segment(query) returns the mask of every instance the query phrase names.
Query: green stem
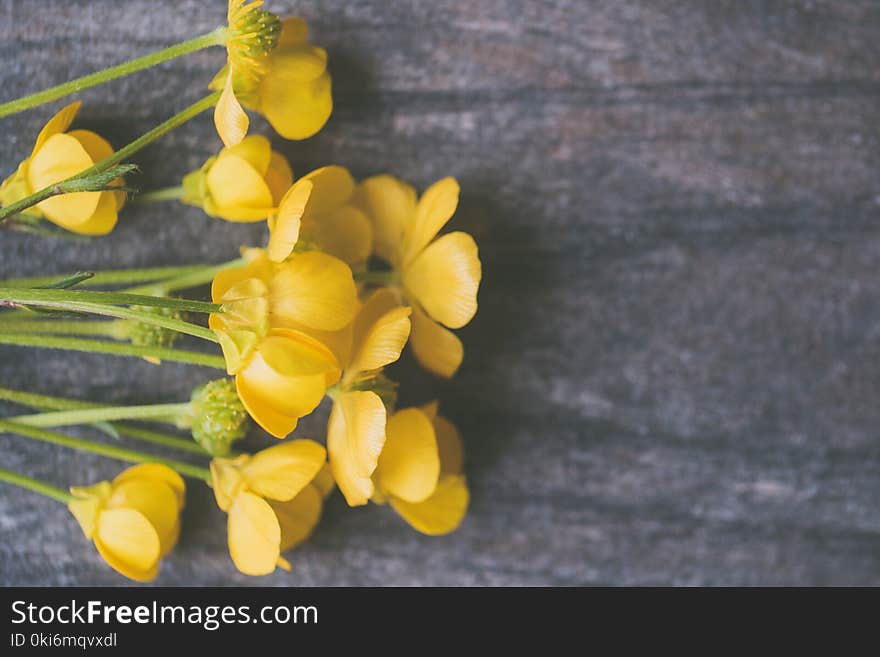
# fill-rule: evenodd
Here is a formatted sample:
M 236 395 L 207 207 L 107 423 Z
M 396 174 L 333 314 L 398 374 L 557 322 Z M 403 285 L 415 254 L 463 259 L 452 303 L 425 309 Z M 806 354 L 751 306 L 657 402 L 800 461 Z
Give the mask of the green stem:
M 165 447 L 176 449 L 203 456 L 207 455 L 210 456 L 210 453 L 192 440 L 186 439 L 123 423 L 113 423 L 112 426 L 120 433 L 135 439 Z
M 169 421 L 187 412 L 190 408 L 190 403 L 177 403 L 175 404 L 166 404 L 131 406 L 114 406 L 77 410 L 65 410 L 10 417 L 5 418 L 9 421 L 36 427 L 52 427 L 67 426 L 117 420 L 141 420 L 148 419 Z
M 175 278 L 197 273 L 209 268 L 232 266 L 241 260 L 236 260 L 231 262 L 218 265 L 167 266 L 154 268 L 109 270 L 94 273 L 92 277 L 78 283 L 77 288 L 136 284 Z M 66 278 L 62 273 L 58 275 L 9 279 L 0 281 L 0 287 L 9 288 L 38 288 L 48 286 Z
M 4 420 L 0 420 L 0 432 L 11 433 L 37 440 L 133 463 L 157 463 L 165 465 L 182 474 L 211 483 L 211 474 L 206 468 L 118 446 L 95 442 L 44 429 L 33 427 Z
M 376 271 L 354 272 L 354 280 L 379 285 L 391 285 L 396 284 L 399 280 L 399 276 L 396 271 L 392 270 L 387 271 Z
M 40 410 L 79 410 L 100 408 L 99 404 L 85 401 L 37 394 L 8 388 L 0 387 L 0 400 L 6 401 Z M 205 455 L 209 453 L 196 443 L 190 440 L 123 423 L 113 423 L 112 426 L 121 434 L 149 443 L 181 450 L 200 455 Z
M 140 137 L 112 155 L 89 168 L 64 180 L 37 191 L 15 203 L 0 209 L 0 224 L 9 217 L 50 197 L 64 192 L 64 186 L 75 181 L 103 172 L 125 160 L 157 139 L 206 110 L 214 106 L 219 99 L 221 92 L 217 91 L 207 96 Z
M 176 186 L 174 187 L 167 187 L 138 194 L 134 200 L 137 202 L 155 202 L 181 200 L 185 192 L 183 186 Z
M 35 305 L 51 307 L 47 304 L 82 304 L 108 306 L 143 306 L 160 307 L 189 312 L 204 313 L 222 312 L 221 305 L 198 301 L 115 292 L 69 289 L 42 289 L 0 288 L 0 304 L 7 301 L 6 305 Z
M 0 314 L 0 330 L 7 332 L 39 334 L 92 336 L 97 337 L 107 337 L 117 339 L 124 339 L 122 328 L 127 324 L 124 320 L 113 321 L 87 320 L 83 321 L 67 320 L 40 320 L 26 319 L 27 315 L 20 316 L 16 314 L 7 319 Z
M 247 262 L 242 258 L 216 265 L 205 266 L 198 270 L 152 284 L 131 288 L 124 290 L 130 294 L 167 294 L 174 291 L 188 289 L 209 283 L 213 280 L 218 272 L 232 267 L 243 266 Z
M 145 69 L 166 61 L 216 45 L 223 45 L 226 40 L 227 28 L 219 28 L 209 33 L 150 54 L 65 83 L 0 105 L 0 118 L 20 112 L 25 110 Z
M 217 337 L 211 329 L 174 318 L 158 315 L 150 312 L 115 306 L 107 306 L 99 304 L 46 301 L 34 304 L 42 307 L 77 312 L 83 312 L 122 319 L 128 319 L 194 336 L 214 343 L 218 343 Z M 4 298 L 0 293 L 0 299 Z
M 214 368 L 225 371 L 226 365 L 223 357 L 209 354 L 178 349 L 136 345 L 106 341 L 44 335 L 30 335 L 11 333 L 3 333 L 0 327 L 0 344 L 70 350 L 76 351 L 138 357 L 142 358 L 147 357 L 167 361 L 185 363 Z
M 4 468 L 0 468 L 0 480 L 43 495 L 60 502 L 66 504 L 72 499 L 72 495 L 64 490 L 42 481 L 8 470 Z

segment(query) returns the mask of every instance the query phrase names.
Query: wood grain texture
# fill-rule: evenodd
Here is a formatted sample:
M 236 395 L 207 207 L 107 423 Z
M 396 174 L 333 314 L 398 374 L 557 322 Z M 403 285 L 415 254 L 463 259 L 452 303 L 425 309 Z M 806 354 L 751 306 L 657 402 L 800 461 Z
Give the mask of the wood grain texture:
M 359 176 L 394 171 L 421 187 L 446 174 L 459 178 L 464 194 L 454 225 L 477 236 L 485 271 L 478 317 L 463 332 L 467 361 L 455 382 L 440 385 L 405 361 L 391 375 L 404 379 L 403 401 L 417 404 L 435 395 L 464 432 L 473 498 L 471 513 L 459 533 L 440 539 L 417 536 L 386 508 L 347 509 L 336 495 L 313 541 L 293 555 L 294 571 L 256 580 L 236 574 L 225 550 L 224 521 L 205 488 L 193 483 L 180 546 L 163 566 L 158 584 L 360 585 L 777 584 L 880 584 L 880 67 L 880 3 L 872 1 L 640 0 L 321 1 L 269 2 L 272 9 L 308 17 L 315 40 L 329 49 L 337 108 L 325 131 L 302 144 L 273 139 L 300 173 L 328 163 L 346 164 Z M 12 98 L 209 30 L 224 19 L 222 0 L 0 0 L 0 98 Z M 227 259 L 241 243 L 261 243 L 265 230 L 208 219 L 197 210 L 170 206 L 130 207 L 114 235 L 92 244 L 0 233 L 0 276 Z M 0 489 L 0 581 L 4 584 L 124 584 L 98 557 L 62 506 L 6 487 Z M 210 373 L 190 367 L 1 347 L 2 384 L 125 403 L 179 401 Z M 83 126 L 98 127 L 119 145 L 196 99 L 223 59 L 210 50 L 83 94 Z M 119 465 L 2 435 L 3 464 L 64 485 L 112 475 Z M 219 146 L 207 115 L 142 153 L 142 188 L 171 184 Z M 0 172 L 11 172 L 56 104 L 4 120 Z M 323 417 L 313 417 L 296 433 L 321 437 Z

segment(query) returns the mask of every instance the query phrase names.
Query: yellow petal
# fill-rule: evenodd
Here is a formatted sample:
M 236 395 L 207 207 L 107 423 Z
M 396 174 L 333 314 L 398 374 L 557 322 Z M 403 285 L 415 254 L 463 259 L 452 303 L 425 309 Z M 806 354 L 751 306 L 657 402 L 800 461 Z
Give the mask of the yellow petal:
M 278 152 L 272 151 L 271 154 L 268 168 L 264 176 L 273 198 L 273 204 L 277 207 L 293 183 L 293 172 L 287 159 Z
M 275 513 L 266 501 L 252 493 L 242 492 L 237 495 L 229 511 L 228 520 L 228 542 L 230 554 L 238 570 L 245 574 L 255 576 L 268 574 L 274 571 L 280 552 L 281 529 Z
M 331 77 L 326 73 L 310 81 L 298 81 L 280 74 L 274 69 L 263 78 L 259 91 L 260 110 L 278 133 L 287 139 L 300 140 L 313 136 L 324 126 L 332 112 Z
M 260 173 L 247 161 L 236 155 L 228 155 L 217 159 L 206 175 L 206 182 L 211 198 L 216 206 L 214 211 L 218 216 L 231 221 L 258 221 L 264 219 L 272 212 L 274 205 L 271 191 Z
M 352 351 L 356 357 L 370 332 L 383 315 L 401 306 L 398 295 L 393 289 L 385 287 L 373 291 L 358 310 L 353 324 Z M 350 361 L 347 369 L 352 370 Z
M 341 207 L 348 202 L 355 189 L 355 181 L 347 168 L 336 165 L 330 165 L 315 170 L 302 177 L 312 182 L 314 187 L 308 208 L 309 215 L 323 215 Z
M 306 208 L 314 186 L 310 181 L 300 179 L 284 195 L 270 226 L 270 236 L 267 250 L 269 258 L 274 262 L 282 262 L 290 256 L 299 238 L 301 219 Z
M 295 429 L 298 423 L 299 416 L 286 414 L 267 403 L 255 392 L 249 387 L 247 381 L 237 375 L 236 380 L 236 388 L 243 405 L 255 422 L 269 434 L 279 439 L 287 436 Z
M 70 491 L 73 497 L 68 503 L 68 507 L 78 522 L 86 538 L 92 539 L 96 530 L 98 515 L 108 500 L 112 489 L 109 482 L 104 481 L 87 487 L 71 487 Z
M 118 218 L 118 205 L 116 193 L 112 192 L 101 192 L 99 195 L 99 202 L 93 213 L 85 222 L 72 225 L 66 225 L 67 230 L 77 234 L 84 235 L 97 236 L 109 234 L 116 225 Z
M 150 523 L 156 532 L 160 542 L 160 557 L 169 553 L 176 543 L 179 533 L 179 510 L 176 493 L 164 481 L 138 478 L 132 478 L 114 484 L 112 493 L 107 505 L 107 509 L 132 509 L 141 513 Z
M 233 156 L 241 159 L 248 163 L 262 177 L 268 169 L 271 158 L 271 145 L 268 139 L 262 135 L 251 135 L 246 137 L 239 143 L 234 146 L 223 148 L 218 156 L 218 160 Z
M 299 17 L 290 17 L 282 20 L 282 29 L 279 38 L 277 48 L 297 46 L 307 43 L 309 30 L 306 21 Z
M 280 431 L 284 426 L 275 426 L 278 419 L 293 419 L 307 415 L 317 407 L 323 397 L 329 381 L 338 378 L 339 368 L 335 358 L 328 348 L 312 338 L 299 332 L 283 329 L 274 329 L 257 347 L 245 366 L 238 372 L 236 383 L 241 400 L 252 417 L 271 434 L 280 438 L 287 434 Z
M 428 498 L 436 488 L 440 471 L 440 463 L 436 436 L 431 422 L 423 412 L 416 408 L 409 408 L 397 412 L 388 419 L 386 427 L 386 440 L 379 459 L 376 471 L 376 479 L 382 492 L 415 504 Z
M 236 97 L 233 88 L 231 66 L 223 90 L 214 111 L 214 120 L 217 131 L 226 147 L 234 146 L 242 141 L 247 133 L 249 125 L 249 119 Z
M 360 391 L 344 393 L 334 403 L 328 426 L 327 443 L 332 474 L 349 505 L 354 506 L 366 504 L 372 495 L 374 487 L 371 477 L 376 468 L 385 439 L 386 409 L 380 398 L 373 392 Z
M 76 139 L 83 147 L 94 163 L 99 162 L 113 155 L 114 152 L 112 147 L 108 141 L 99 135 L 91 131 L 85 130 L 74 130 L 66 134 Z
M 252 262 L 244 266 L 237 266 L 224 269 L 216 274 L 212 283 L 212 299 L 214 303 L 223 303 L 261 296 L 267 296 L 268 290 L 267 281 L 269 277 L 262 269 L 260 262 Z
M 471 236 L 462 232 L 454 232 L 443 236 L 428 246 L 408 267 L 403 274 L 403 283 L 407 290 L 420 304 L 431 318 L 450 328 L 459 328 L 470 322 L 477 310 L 477 293 L 481 277 L 481 265 L 476 244 Z
M 395 498 L 390 499 L 391 506 L 415 529 L 427 535 L 442 535 L 452 532 L 459 526 L 467 511 L 469 500 L 469 493 L 464 476 L 446 476 L 441 479 L 434 493 L 426 500 L 418 504 L 414 504 Z
M 271 501 L 270 505 L 275 513 L 279 523 L 281 531 L 280 550 L 285 551 L 292 549 L 307 539 L 312 533 L 320 518 L 324 500 L 316 487 L 310 485 L 305 488 L 293 499 L 285 502 Z
M 416 204 L 416 193 L 413 187 L 389 175 L 381 175 L 364 180 L 359 184 L 353 201 L 369 218 L 373 227 L 373 247 L 375 254 L 390 263 L 397 263 L 399 259 L 405 227 L 415 220 Z
M 160 539 L 155 529 L 143 514 L 133 509 L 111 509 L 103 511 L 99 516 L 95 538 L 95 544 L 100 554 L 111 567 L 126 576 L 137 581 L 151 581 L 157 575 L 160 556 Z
M 307 252 L 296 254 L 280 266 L 271 282 L 270 289 L 270 312 L 285 320 L 296 322 L 320 330 L 333 331 L 341 329 L 352 321 L 356 311 L 357 293 L 351 269 L 341 260 L 319 252 Z
M 417 205 L 414 219 L 407 227 L 405 237 L 405 257 L 403 261 L 404 266 L 413 260 L 433 239 L 444 225 L 449 221 L 457 208 L 460 190 L 457 181 L 453 178 L 447 177 L 435 183 L 424 192 Z
M 113 481 L 114 485 L 135 479 L 143 479 L 162 482 L 171 488 L 175 495 L 178 509 L 182 509 L 185 504 L 185 482 L 179 474 L 166 465 L 155 463 L 133 465 L 118 475 Z
M 322 251 L 340 259 L 352 266 L 362 266 L 368 259 L 372 250 L 372 227 L 366 216 L 358 209 L 350 205 L 346 205 L 325 214 L 313 217 L 309 213 L 302 228 L 310 240 L 315 242 Z
M 318 474 L 326 461 L 326 452 L 323 446 L 312 440 L 300 439 L 286 442 L 257 452 L 240 470 L 249 489 L 260 496 L 279 501 L 288 501 L 301 492 Z
M 28 183 L 34 191 L 47 187 L 79 173 L 95 164 L 78 140 L 66 134 L 55 134 L 47 139 L 41 148 L 32 156 L 28 170 Z M 101 192 L 81 192 L 56 196 L 45 200 L 37 206 L 49 219 L 65 228 L 69 228 L 85 222 L 94 214 L 101 196 Z
M 419 363 L 428 370 L 441 377 L 450 378 L 456 373 L 463 360 L 463 346 L 459 338 L 450 331 L 444 328 L 430 318 L 417 306 L 413 306 L 411 320 L 412 326 L 410 343 L 414 354 Z
M 56 134 L 63 133 L 68 129 L 82 105 L 81 101 L 76 101 L 61 109 L 48 121 L 39 134 L 36 140 L 31 156 L 37 153 L 49 138 Z
M 356 346 L 355 355 L 348 369 L 352 372 L 365 372 L 381 368 L 398 360 L 409 336 L 411 327 L 410 320 L 411 309 L 407 307 L 397 307 L 384 314 L 369 327 L 361 327 L 355 324 Z
M 251 353 L 258 343 L 260 338 L 256 333 L 250 330 L 225 330 L 216 325 L 220 322 L 219 315 L 212 315 L 209 319 L 209 325 L 217 337 L 226 363 L 227 374 L 232 375 L 237 374 L 247 361 Z
M 212 477 L 211 485 L 219 508 L 224 511 L 228 512 L 235 498 L 245 485 L 240 469 L 251 459 L 250 455 L 244 454 L 235 458 L 216 457 L 210 461 L 210 469 Z
M 441 475 L 457 475 L 462 473 L 463 467 L 463 443 L 459 432 L 456 426 L 446 418 L 441 416 L 437 416 L 432 420 L 437 440 L 441 470 Z

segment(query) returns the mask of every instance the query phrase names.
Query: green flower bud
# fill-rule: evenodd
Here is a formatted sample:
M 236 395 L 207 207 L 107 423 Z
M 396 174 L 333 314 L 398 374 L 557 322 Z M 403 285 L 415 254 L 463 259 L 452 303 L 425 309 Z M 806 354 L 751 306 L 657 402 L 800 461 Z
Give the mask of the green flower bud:
M 180 334 L 173 330 L 132 320 L 126 324 L 127 337 L 133 345 L 144 346 L 162 347 L 167 348 L 172 346 Z M 173 309 L 158 307 L 133 306 L 132 309 L 149 313 L 168 318 L 181 320 L 185 318 L 181 312 Z
M 224 456 L 230 453 L 232 444 L 246 436 L 250 424 L 248 414 L 239 398 L 233 380 L 224 378 L 212 381 L 196 389 L 192 394 L 190 411 L 180 424 L 185 428 L 190 428 L 193 437 L 196 442 L 214 456 Z

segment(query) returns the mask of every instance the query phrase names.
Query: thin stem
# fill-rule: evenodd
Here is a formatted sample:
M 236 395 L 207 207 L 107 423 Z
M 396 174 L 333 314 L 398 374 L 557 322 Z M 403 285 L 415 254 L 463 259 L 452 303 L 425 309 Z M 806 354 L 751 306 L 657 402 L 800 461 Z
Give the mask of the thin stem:
M 208 328 L 193 324 L 185 321 L 159 315 L 147 311 L 137 310 L 122 307 L 88 303 L 71 303 L 48 301 L 35 304 L 45 308 L 57 309 L 78 312 L 85 312 L 98 315 L 134 320 L 142 323 L 172 330 L 206 340 L 218 344 L 218 339 L 213 331 Z
M 72 495 L 66 491 L 50 484 L 9 470 L 4 468 L 0 468 L 0 480 L 40 494 L 60 502 L 66 504 L 72 499 Z
M 146 357 L 167 361 L 185 363 L 209 367 L 225 371 L 226 365 L 223 357 L 209 354 L 178 349 L 136 345 L 106 341 L 44 335 L 30 335 L 11 333 L 3 333 L 0 327 L 0 344 L 58 349 L 125 356 Z
M 37 191 L 21 200 L 0 209 L 0 224 L 9 217 L 50 197 L 64 192 L 64 186 L 72 182 L 103 172 L 125 160 L 157 139 L 215 105 L 219 99 L 221 92 L 217 91 L 207 96 L 140 137 L 107 158 L 71 177 Z
M 119 433 L 135 439 L 165 447 L 176 449 L 203 456 L 211 454 L 192 440 L 166 434 L 123 423 L 113 423 L 112 425 Z
M 182 474 L 211 483 L 211 474 L 206 468 L 118 446 L 95 442 L 44 429 L 33 427 L 4 420 L 0 420 L 0 432 L 11 433 L 37 440 L 133 463 L 157 463 L 165 465 Z
M 118 339 L 124 339 L 124 327 L 127 322 L 123 320 L 112 321 L 88 320 L 81 321 L 71 320 L 37 320 L 29 319 L 27 315 L 14 315 L 8 319 L 0 314 L 0 330 L 7 332 L 60 335 L 73 335 L 103 337 Z
M 174 291 L 188 289 L 209 283 L 214 279 L 218 272 L 233 267 L 242 266 L 247 263 L 242 257 L 235 260 L 220 264 L 202 267 L 201 270 L 195 271 L 161 281 L 157 283 L 126 289 L 125 292 L 131 294 L 167 294 Z
M 57 427 L 127 419 L 132 420 L 145 419 L 170 421 L 186 412 L 190 409 L 190 403 L 179 403 L 175 404 L 164 404 L 133 406 L 112 406 L 78 410 L 65 410 L 10 417 L 5 418 L 9 421 L 36 427 Z
M 209 33 L 150 54 L 65 83 L 0 105 L 0 118 L 19 112 L 133 73 L 172 59 L 213 46 L 225 44 L 227 28 L 219 28 Z
M 199 301 L 116 292 L 69 289 L 42 289 L 0 288 L 0 302 L 8 302 L 7 306 L 13 304 L 48 306 L 49 303 L 82 304 L 112 306 L 142 306 L 159 307 L 190 312 L 203 313 L 223 312 L 220 305 Z
M 92 402 L 38 394 L 8 388 L 0 387 L 0 400 L 9 402 L 41 410 L 79 410 L 100 408 L 100 405 Z M 124 423 L 113 423 L 112 425 L 119 433 L 141 441 L 185 451 L 196 454 L 205 455 L 209 453 L 194 441 L 138 427 Z
M 181 200 L 185 192 L 183 186 L 176 186 L 174 187 L 167 187 L 138 194 L 133 201 L 137 202 L 155 202 Z
M 209 268 L 232 266 L 241 260 L 236 260 L 231 262 L 217 265 L 166 266 L 153 268 L 110 270 L 95 272 L 94 276 L 79 283 L 77 288 L 136 284 L 170 279 L 197 273 Z M 38 288 L 47 286 L 66 278 L 62 273 L 58 275 L 9 279 L 0 281 L 0 287 L 9 288 Z

